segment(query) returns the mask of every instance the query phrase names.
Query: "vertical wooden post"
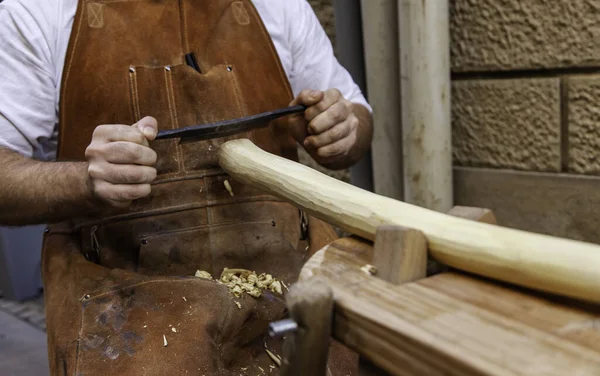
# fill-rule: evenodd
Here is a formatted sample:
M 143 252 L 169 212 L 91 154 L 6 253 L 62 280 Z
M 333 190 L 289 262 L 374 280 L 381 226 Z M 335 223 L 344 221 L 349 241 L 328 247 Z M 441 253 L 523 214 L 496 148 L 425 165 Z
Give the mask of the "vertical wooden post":
M 327 376 L 327 364 L 330 341 L 333 310 L 333 294 L 331 289 L 323 282 L 316 278 L 299 282 L 291 286 L 286 298 L 288 309 L 291 317 L 298 325 L 298 330 L 287 335 L 284 341 L 281 371 L 281 376 L 302 376 L 306 375 Z

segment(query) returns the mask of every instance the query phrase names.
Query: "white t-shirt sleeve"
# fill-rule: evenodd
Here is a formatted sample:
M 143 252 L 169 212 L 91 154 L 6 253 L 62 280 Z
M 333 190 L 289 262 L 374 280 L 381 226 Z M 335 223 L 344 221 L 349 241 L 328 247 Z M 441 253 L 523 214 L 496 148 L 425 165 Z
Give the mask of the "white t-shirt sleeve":
M 53 136 L 57 115 L 55 74 L 52 62 L 52 49 L 49 43 L 47 30 L 41 30 L 40 19 L 34 19 L 19 0 L 9 0 L 0 4 L 0 75 L 0 147 L 8 148 L 25 156 L 43 159 L 50 159 L 54 157 L 56 142 Z
M 294 96 L 298 95 L 304 89 L 324 90 L 336 88 L 342 93 L 347 100 L 364 105 L 368 110 L 373 111 L 360 89 L 346 69 L 341 65 L 335 56 L 332 45 L 311 6 L 306 0 L 285 1 L 285 26 L 292 57 L 292 64 L 291 69 L 288 73 Z

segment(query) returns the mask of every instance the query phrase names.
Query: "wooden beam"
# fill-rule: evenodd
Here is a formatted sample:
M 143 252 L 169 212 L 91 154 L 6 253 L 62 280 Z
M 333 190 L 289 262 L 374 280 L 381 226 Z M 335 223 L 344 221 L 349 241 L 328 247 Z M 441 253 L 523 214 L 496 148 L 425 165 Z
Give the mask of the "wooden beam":
M 428 240 L 430 255 L 439 262 L 458 269 L 541 290 L 596 302 L 600 302 L 600 246 L 592 244 L 545 236 L 458 218 L 374 194 L 342 182 L 295 162 L 263 151 L 246 138 L 227 142 L 221 146 L 218 154 L 221 167 L 237 180 L 254 186 L 291 202 L 317 217 L 367 239 L 374 240 L 377 227 L 386 223 L 418 229 L 424 233 Z
M 494 376 L 537 375 L 558 376 L 575 374 L 588 376 L 596 375 L 600 366 L 600 346 L 590 347 L 585 344 L 564 340 L 560 337 L 520 321 L 526 312 L 537 313 L 541 306 L 522 293 L 514 301 L 522 312 L 518 317 L 511 317 L 485 309 L 445 293 L 445 288 L 463 296 L 472 296 L 477 289 L 477 280 L 461 277 L 463 286 L 446 286 L 454 281 L 442 275 L 402 285 L 394 285 L 361 272 L 360 266 L 367 262 L 369 243 L 346 238 L 338 240 L 314 255 L 304 266 L 300 275 L 300 281 L 321 278 L 333 289 L 335 302 L 333 336 L 384 370 L 394 375 L 413 376 Z M 582 314 L 576 314 L 571 307 L 556 306 L 543 316 L 539 315 L 539 325 L 549 327 L 549 322 L 557 321 L 556 330 L 569 323 L 565 316 L 570 314 L 574 323 L 581 323 Z M 486 298 L 502 308 L 503 294 L 511 294 L 510 289 L 497 287 L 494 294 L 478 294 L 477 299 Z M 584 333 L 573 333 L 582 337 Z
M 595 243 L 600 243 L 600 216 L 597 209 L 600 205 L 600 177 L 570 174 L 548 173 L 488 169 L 483 168 L 454 167 L 454 180 L 455 202 L 459 205 L 486 207 L 493 211 L 499 223 L 503 226 L 544 234 Z

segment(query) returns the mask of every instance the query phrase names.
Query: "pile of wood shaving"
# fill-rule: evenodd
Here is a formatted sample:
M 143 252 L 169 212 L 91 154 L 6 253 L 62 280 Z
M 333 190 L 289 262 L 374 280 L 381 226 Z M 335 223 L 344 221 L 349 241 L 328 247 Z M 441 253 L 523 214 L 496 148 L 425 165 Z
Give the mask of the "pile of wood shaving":
M 269 290 L 282 296 L 282 286 L 288 289 L 283 282 L 275 278 L 270 274 L 262 273 L 258 276 L 256 272 L 245 269 L 234 269 L 224 268 L 219 279 L 215 282 L 223 284 L 228 287 L 230 291 L 234 296 L 239 298 L 244 293 L 257 298 L 261 296 L 263 290 Z M 212 275 L 205 271 L 198 270 L 195 275 L 197 277 L 213 280 Z

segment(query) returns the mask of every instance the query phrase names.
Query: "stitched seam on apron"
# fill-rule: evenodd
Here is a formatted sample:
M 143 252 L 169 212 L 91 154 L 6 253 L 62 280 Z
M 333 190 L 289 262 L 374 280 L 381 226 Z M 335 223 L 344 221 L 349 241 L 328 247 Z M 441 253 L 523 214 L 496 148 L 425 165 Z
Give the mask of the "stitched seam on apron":
M 132 106 L 134 121 L 137 122 L 141 119 L 141 115 L 139 105 L 139 97 L 137 79 L 137 74 L 135 70 L 129 72 L 129 78 L 131 91 L 132 101 Z
M 214 228 L 218 228 L 237 225 L 244 224 L 271 224 L 274 220 L 262 220 L 258 221 L 231 222 L 221 223 L 215 225 L 210 223 L 210 222 L 204 225 L 196 226 L 165 231 L 141 237 L 141 239 L 150 239 L 159 238 L 164 236 L 195 231 L 205 229 Z
M 244 116 L 248 114 L 247 107 L 245 106 L 245 102 L 240 102 L 241 91 L 238 83 L 236 74 L 234 68 L 234 71 L 229 73 L 232 74 L 232 82 L 233 90 L 239 110 L 241 110 Z
M 235 201 L 237 200 L 220 201 L 214 200 L 201 204 L 188 204 L 152 210 L 146 210 L 120 216 L 115 216 L 104 218 L 100 220 L 91 221 L 87 222 L 75 223 L 73 230 L 75 231 L 84 227 L 88 227 L 94 225 L 100 225 L 115 222 L 165 214 L 169 214 L 181 211 L 206 208 L 211 206 L 255 202 L 266 202 L 287 203 L 283 200 L 277 200 L 272 196 L 256 196 L 243 200 Z
M 183 282 L 191 282 L 195 283 L 200 282 L 211 282 L 213 281 L 205 280 L 192 276 L 190 277 L 183 277 L 186 279 L 174 279 L 177 278 L 182 278 L 180 277 L 175 277 L 171 279 L 165 278 L 160 279 L 156 279 L 148 281 L 138 282 L 130 285 L 120 286 L 113 286 L 111 290 L 100 293 L 93 295 L 93 293 L 89 293 L 90 297 L 86 299 L 86 303 L 103 296 L 116 293 L 119 291 L 133 288 L 139 286 L 152 283 L 167 282 L 172 282 L 176 283 Z M 82 321 L 84 316 L 83 311 L 86 308 L 82 308 Z M 83 327 L 83 321 L 81 324 L 80 335 Z
M 79 374 L 80 364 L 80 355 L 81 343 L 81 339 L 83 335 L 83 330 L 84 314 L 85 308 L 82 303 L 81 307 L 80 322 L 79 324 L 80 328 L 78 332 L 77 345 L 75 357 L 75 374 L 77 375 Z
M 185 1 L 183 0 L 179 0 L 180 23 L 183 48 L 183 54 L 190 52 L 189 50 L 189 46 L 187 34 L 187 26 L 185 14 Z
M 247 107 L 244 101 L 240 101 L 241 94 L 241 90 L 239 86 L 235 69 L 229 74 L 232 74 L 232 80 L 231 78 L 233 90 L 238 107 L 242 112 L 243 116 L 245 116 L 248 114 Z M 254 141 L 253 134 L 254 133 L 250 131 L 246 131 L 245 133 L 246 137 Z
M 165 83 L 169 108 L 169 111 L 171 116 L 172 128 L 175 129 L 179 128 L 174 96 L 172 83 L 171 70 L 164 69 L 165 79 Z M 183 155 L 181 150 L 181 146 L 177 143 L 176 149 L 179 171 L 185 171 L 183 164 Z

